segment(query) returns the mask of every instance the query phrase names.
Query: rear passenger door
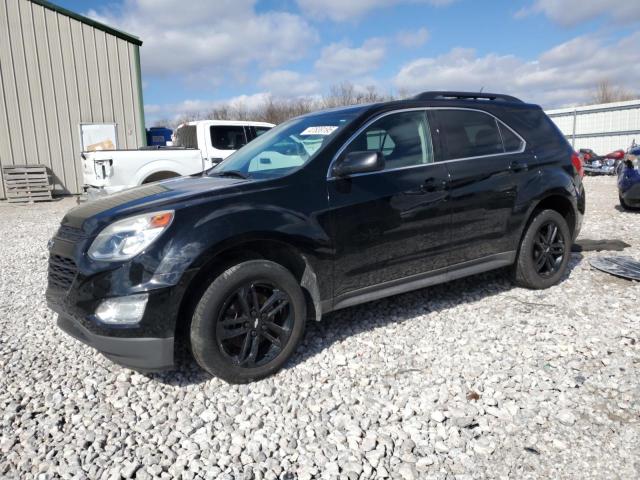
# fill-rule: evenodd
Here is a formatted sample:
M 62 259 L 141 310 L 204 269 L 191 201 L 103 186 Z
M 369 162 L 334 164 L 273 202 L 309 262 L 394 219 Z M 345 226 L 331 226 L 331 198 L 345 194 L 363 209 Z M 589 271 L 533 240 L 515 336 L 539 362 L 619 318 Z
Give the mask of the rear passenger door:
M 477 110 L 455 109 L 440 109 L 432 111 L 436 127 L 435 134 L 438 138 L 441 149 L 439 161 L 445 162 L 450 175 L 449 196 L 452 219 L 450 265 L 462 263 L 514 250 L 514 226 L 511 221 L 519 190 L 527 180 L 529 159 L 525 149 L 525 142 L 517 133 L 488 113 Z

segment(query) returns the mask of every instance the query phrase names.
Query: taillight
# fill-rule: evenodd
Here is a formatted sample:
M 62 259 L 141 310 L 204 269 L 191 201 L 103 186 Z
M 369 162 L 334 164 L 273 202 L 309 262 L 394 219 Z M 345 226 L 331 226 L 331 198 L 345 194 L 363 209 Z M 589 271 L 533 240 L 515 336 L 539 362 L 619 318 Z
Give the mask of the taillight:
M 572 155 L 572 163 L 573 165 L 580 177 L 584 177 L 584 172 L 583 163 L 578 154 L 574 152 Z

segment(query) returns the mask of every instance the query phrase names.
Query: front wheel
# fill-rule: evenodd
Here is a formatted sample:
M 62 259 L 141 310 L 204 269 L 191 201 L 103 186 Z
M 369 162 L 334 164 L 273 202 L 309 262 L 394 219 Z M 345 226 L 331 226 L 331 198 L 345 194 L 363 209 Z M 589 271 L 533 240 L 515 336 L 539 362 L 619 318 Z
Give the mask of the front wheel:
M 193 315 L 190 332 L 191 349 L 197 363 L 210 373 L 232 383 L 246 383 L 266 377 L 280 370 L 295 351 L 304 333 L 306 318 L 306 304 L 304 295 L 294 276 L 281 265 L 265 260 L 251 260 L 236 265 L 228 269 L 212 282 L 200 300 Z
M 521 243 L 515 266 L 515 282 L 521 286 L 533 289 L 544 289 L 557 284 L 565 273 L 569 259 L 572 237 L 565 218 L 554 210 L 542 210 L 535 215 L 529 224 Z

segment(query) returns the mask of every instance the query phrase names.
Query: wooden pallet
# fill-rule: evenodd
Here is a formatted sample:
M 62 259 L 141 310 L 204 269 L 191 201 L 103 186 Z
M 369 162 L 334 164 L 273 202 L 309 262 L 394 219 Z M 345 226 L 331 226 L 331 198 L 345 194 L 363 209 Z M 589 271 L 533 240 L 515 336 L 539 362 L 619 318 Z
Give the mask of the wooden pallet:
M 46 201 L 52 201 L 51 193 L 52 187 L 46 165 L 15 165 L 2 168 L 3 174 L 5 190 L 7 201 L 11 203 L 28 203 Z

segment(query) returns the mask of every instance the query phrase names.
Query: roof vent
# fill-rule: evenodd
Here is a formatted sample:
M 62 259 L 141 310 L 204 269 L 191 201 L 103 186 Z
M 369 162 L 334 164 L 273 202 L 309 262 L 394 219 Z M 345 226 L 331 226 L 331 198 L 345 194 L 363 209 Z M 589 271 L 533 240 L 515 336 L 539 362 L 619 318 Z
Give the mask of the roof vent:
M 483 100 L 498 101 L 522 103 L 522 100 L 512 96 L 502 94 L 488 93 L 465 92 L 447 91 L 427 91 L 419 94 L 412 98 L 415 100 L 444 100 L 448 99 L 469 100 Z

